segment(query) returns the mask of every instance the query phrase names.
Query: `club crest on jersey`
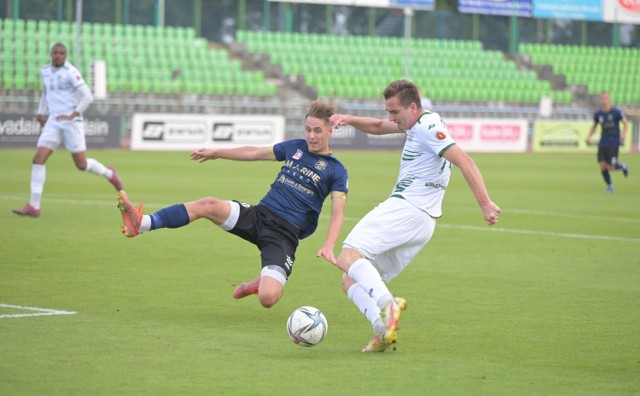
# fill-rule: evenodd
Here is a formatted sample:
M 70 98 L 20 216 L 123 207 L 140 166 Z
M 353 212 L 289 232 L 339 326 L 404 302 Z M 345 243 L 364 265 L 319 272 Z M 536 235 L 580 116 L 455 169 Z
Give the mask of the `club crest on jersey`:
M 315 169 L 319 170 L 319 171 L 323 170 L 327 168 L 327 162 L 323 160 L 319 160 L 315 165 Z
M 437 132 L 436 133 L 436 138 L 439 140 L 444 140 L 446 138 L 446 134 L 444 132 L 440 131 L 439 131 Z
M 296 160 L 298 160 L 302 157 L 303 153 L 300 149 L 298 149 L 295 154 L 294 154 L 292 158 Z

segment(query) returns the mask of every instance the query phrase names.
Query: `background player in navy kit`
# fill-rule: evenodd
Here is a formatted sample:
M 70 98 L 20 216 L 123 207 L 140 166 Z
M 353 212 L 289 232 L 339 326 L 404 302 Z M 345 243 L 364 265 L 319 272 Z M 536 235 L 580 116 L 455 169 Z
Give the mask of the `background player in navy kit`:
M 44 90 L 41 97 L 37 114 L 37 120 L 43 128 L 42 132 L 37 143 L 36 153 L 32 160 L 31 191 L 30 202 L 20 209 L 12 209 L 15 214 L 26 216 L 39 217 L 41 212 L 40 207 L 41 199 L 45 181 L 45 163 L 53 152 L 62 142 L 71 154 L 77 168 L 107 178 L 112 185 L 118 190 L 122 189 L 122 184 L 115 170 L 110 167 L 106 167 L 95 159 L 86 157 L 86 145 L 82 114 L 88 107 L 94 98 L 80 73 L 73 65 L 66 61 L 67 51 L 63 44 L 57 42 L 50 51 L 51 63 L 42 68 L 40 73 L 43 80 Z M 48 107 L 49 116 L 44 115 Z
M 587 146 L 589 145 L 590 139 L 595 131 L 597 126 L 601 124 L 601 136 L 598 147 L 597 157 L 600 167 L 601 172 L 607 186 L 606 192 L 614 193 L 614 189 L 609 172 L 611 170 L 622 170 L 625 177 L 628 177 L 628 168 L 626 162 L 618 162 L 619 146 L 625 141 L 628 127 L 628 122 L 622 111 L 617 108 L 611 106 L 611 101 L 610 94 L 605 91 L 600 94 L 601 109 L 594 114 L 594 123 L 590 130 L 586 139 Z M 619 122 L 623 122 L 623 128 L 621 133 Z
M 143 232 L 160 228 L 176 228 L 184 226 L 200 218 L 208 219 L 223 229 L 256 245 L 261 252 L 262 270 L 257 280 L 240 286 L 234 293 L 234 297 L 238 298 L 257 293 L 262 306 L 269 308 L 279 301 L 286 281 L 291 273 L 299 240 L 307 237 L 315 231 L 324 200 L 329 194 L 333 198 L 328 232 L 323 244 L 317 254 L 334 264 L 337 262 L 333 250 L 343 225 L 348 185 L 347 171 L 340 161 L 330 152 L 329 143 L 333 128 L 329 118 L 336 112 L 334 107 L 322 101 L 313 101 L 305 118 L 305 139 L 293 139 L 265 147 L 247 146 L 229 149 L 198 149 L 191 154 L 191 159 L 203 162 L 214 159 L 225 159 L 241 161 L 268 160 L 285 161 L 270 189 L 257 206 L 253 206 L 245 203 L 208 197 L 192 202 L 170 206 L 149 215 L 142 215 L 142 206 L 135 208 L 123 190 L 118 193 L 119 206 L 123 219 L 122 232 L 128 237 L 133 237 Z

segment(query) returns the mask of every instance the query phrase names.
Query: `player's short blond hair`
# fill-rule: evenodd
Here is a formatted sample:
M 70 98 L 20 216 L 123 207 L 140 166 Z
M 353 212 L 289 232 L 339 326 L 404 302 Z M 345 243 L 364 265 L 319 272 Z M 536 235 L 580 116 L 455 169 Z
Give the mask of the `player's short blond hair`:
M 317 118 L 325 121 L 329 122 L 330 117 L 334 115 L 336 111 L 336 107 L 328 102 L 319 99 L 313 101 L 310 105 L 307 113 L 305 119 L 309 117 Z

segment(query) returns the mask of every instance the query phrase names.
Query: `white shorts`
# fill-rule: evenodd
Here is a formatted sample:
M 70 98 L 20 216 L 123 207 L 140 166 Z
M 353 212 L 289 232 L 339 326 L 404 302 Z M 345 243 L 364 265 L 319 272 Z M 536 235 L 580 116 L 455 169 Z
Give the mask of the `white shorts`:
M 82 121 L 57 121 L 54 116 L 50 116 L 45 125 L 37 143 L 37 147 L 46 147 L 55 150 L 63 143 L 65 147 L 69 152 L 74 153 L 82 152 L 86 151 L 86 143 L 84 129 L 84 125 Z
M 405 200 L 400 198 L 388 198 L 363 217 L 348 235 L 343 243 L 343 248 L 351 248 L 357 250 L 375 266 L 384 281 L 390 281 L 402 272 L 404 268 L 408 266 L 417 253 L 426 245 L 433 235 L 436 223 L 434 219 Z

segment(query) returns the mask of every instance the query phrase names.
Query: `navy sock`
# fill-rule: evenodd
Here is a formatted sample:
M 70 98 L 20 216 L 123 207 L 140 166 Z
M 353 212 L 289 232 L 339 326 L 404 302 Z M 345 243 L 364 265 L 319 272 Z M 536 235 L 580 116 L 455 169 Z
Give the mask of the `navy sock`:
M 151 231 L 160 228 L 178 228 L 183 226 L 189 224 L 189 216 L 184 204 L 175 204 L 177 205 L 170 206 L 151 214 Z
M 613 166 L 615 166 L 615 169 L 620 170 L 618 169 L 623 169 L 623 166 L 619 163 L 617 163 Z
M 610 175 L 608 170 L 604 170 L 606 171 L 602 171 L 602 175 L 607 185 L 611 185 L 611 180 Z

